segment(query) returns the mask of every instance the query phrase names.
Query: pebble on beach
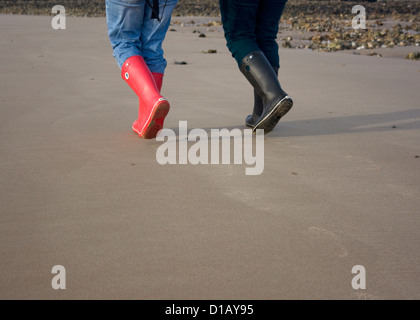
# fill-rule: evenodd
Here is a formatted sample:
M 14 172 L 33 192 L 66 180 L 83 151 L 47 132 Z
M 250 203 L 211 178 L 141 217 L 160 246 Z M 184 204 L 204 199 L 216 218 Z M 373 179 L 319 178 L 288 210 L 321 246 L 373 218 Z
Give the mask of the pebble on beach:
M 406 59 L 415 60 L 420 60 L 420 52 L 410 52 L 406 57 Z
M 280 23 L 279 32 L 297 32 L 301 35 L 305 34 L 305 40 L 289 36 L 281 46 L 288 48 L 302 48 L 320 51 L 328 51 L 353 50 L 416 46 L 420 46 L 420 1 L 416 0 L 394 1 L 360 1 L 321 1 L 317 0 L 307 1 L 289 0 L 285 7 Z M 211 28 L 221 26 L 219 0 L 180 0 L 174 9 L 172 25 L 187 26 L 201 26 Z M 56 0 L 32 1 L 19 0 L 11 1 L 0 1 L 0 13 L 7 14 L 51 15 L 51 8 L 56 4 Z M 68 0 L 61 0 L 60 4 L 66 7 L 66 16 L 104 17 L 106 8 L 103 0 L 80 1 Z M 353 29 L 352 20 L 355 16 L 352 12 L 352 8 L 356 3 L 365 7 L 367 16 L 366 29 Z M 218 17 L 202 24 L 192 19 L 181 22 L 174 17 Z M 406 59 L 418 60 L 416 53 Z M 202 39 L 206 37 L 205 33 L 197 31 Z M 177 31 L 171 27 L 170 31 Z

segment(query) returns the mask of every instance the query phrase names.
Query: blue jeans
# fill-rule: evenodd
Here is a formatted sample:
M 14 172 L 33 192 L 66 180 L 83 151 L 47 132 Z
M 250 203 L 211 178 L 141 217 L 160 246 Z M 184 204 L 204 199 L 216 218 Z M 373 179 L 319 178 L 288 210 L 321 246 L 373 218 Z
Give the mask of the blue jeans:
M 106 0 L 106 17 L 108 33 L 113 50 L 113 55 L 117 62 L 120 68 L 129 57 L 139 55 L 143 57 L 151 72 L 160 73 L 164 73 L 167 63 L 163 55 L 162 44 L 170 24 L 171 16 L 173 9 L 179 0 L 159 0 L 159 17 L 160 21 L 151 18 L 153 2 L 152 0 Z

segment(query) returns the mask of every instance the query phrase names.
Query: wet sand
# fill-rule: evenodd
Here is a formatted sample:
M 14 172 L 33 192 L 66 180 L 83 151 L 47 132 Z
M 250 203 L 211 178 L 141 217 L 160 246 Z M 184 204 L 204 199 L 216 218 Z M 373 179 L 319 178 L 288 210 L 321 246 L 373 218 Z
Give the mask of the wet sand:
M 262 176 L 245 176 L 246 164 L 216 165 L 160 165 L 156 159 L 156 151 L 162 143 L 155 140 L 142 140 L 130 130 L 137 113 L 137 98 L 120 77 L 108 40 L 104 18 L 67 18 L 67 30 L 52 30 L 50 16 L 0 16 L 0 175 L 0 299 L 419 299 L 420 265 L 420 144 L 420 90 L 420 62 L 393 58 L 379 58 L 342 52 L 326 53 L 280 48 L 281 63 L 280 78 L 283 88 L 294 98 L 294 107 L 272 132 L 265 136 L 265 166 Z M 178 132 L 179 121 L 188 121 L 188 129 L 202 128 L 209 132 L 211 128 L 245 129 L 244 118 L 252 109 L 252 91 L 227 49 L 221 32 L 205 30 L 206 38 L 175 25 L 167 37 L 164 48 L 168 64 L 162 92 L 172 105 L 164 126 Z M 66 269 L 66 290 L 54 290 L 51 286 L 53 265 L 63 265 Z M 361 264 L 366 270 L 366 290 L 352 289 L 352 267 Z M 217 54 L 204 54 L 212 48 Z

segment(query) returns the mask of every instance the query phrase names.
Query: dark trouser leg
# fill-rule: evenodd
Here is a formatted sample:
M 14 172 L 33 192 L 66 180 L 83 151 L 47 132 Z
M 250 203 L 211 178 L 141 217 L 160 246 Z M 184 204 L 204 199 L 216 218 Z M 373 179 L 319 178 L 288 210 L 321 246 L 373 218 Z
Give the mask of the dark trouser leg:
M 239 67 L 244 57 L 251 52 L 259 50 L 263 51 L 271 65 L 278 68 L 279 64 L 278 46 L 276 41 L 278 30 L 278 24 L 287 0 L 219 0 L 222 20 L 227 46 L 237 62 Z
M 256 27 L 255 31 L 257 44 L 261 50 L 265 55 L 267 59 L 274 68 L 279 68 L 279 49 L 276 41 L 279 28 L 279 22 L 287 0 L 261 0 L 260 3 L 256 19 Z
M 257 43 L 257 39 L 255 33 L 259 0 L 219 0 L 222 21 L 226 40 L 227 40 L 227 46 L 240 67 L 243 58 L 250 52 L 260 50 Z

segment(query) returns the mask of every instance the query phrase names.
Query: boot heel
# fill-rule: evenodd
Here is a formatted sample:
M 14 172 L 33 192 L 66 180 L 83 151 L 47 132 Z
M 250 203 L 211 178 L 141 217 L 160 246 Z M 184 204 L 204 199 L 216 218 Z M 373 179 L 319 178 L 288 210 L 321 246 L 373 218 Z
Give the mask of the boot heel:
M 278 102 L 271 112 L 263 119 L 261 120 L 254 126 L 253 131 L 254 133 L 258 129 L 264 129 L 264 134 L 268 133 L 273 130 L 281 118 L 289 112 L 293 105 L 293 101 L 288 95 Z
M 165 99 L 160 99 L 155 105 L 152 111 L 141 132 L 141 136 L 146 139 L 150 139 L 155 138 L 158 133 L 163 127 L 165 118 L 169 112 L 170 107 L 169 102 Z

